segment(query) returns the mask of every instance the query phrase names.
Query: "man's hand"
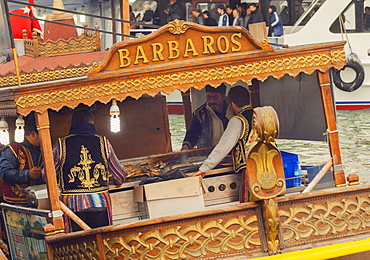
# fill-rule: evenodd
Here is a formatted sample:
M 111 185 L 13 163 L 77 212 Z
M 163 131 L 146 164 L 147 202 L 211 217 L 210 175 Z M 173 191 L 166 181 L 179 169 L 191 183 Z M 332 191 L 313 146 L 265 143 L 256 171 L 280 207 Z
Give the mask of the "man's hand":
M 37 179 L 41 176 L 42 168 L 38 167 L 33 167 L 35 168 L 31 168 L 29 171 L 29 175 L 31 179 Z
M 169 14 L 169 11 L 165 9 L 164 12 L 167 14 Z
M 206 174 L 203 172 L 198 170 L 197 172 L 189 176 L 193 177 L 200 176 L 203 178 L 204 178 Z

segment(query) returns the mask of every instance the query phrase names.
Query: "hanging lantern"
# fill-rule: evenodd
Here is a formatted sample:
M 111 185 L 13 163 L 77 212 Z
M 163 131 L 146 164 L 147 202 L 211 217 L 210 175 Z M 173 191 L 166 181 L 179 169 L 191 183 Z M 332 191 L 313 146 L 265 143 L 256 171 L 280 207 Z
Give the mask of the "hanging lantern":
M 112 105 L 110 108 L 110 130 L 115 133 L 119 132 L 121 127 L 120 126 L 120 117 L 119 119 L 120 112 L 119 108 L 115 99 L 112 100 Z
M 23 142 L 24 138 L 24 130 L 25 122 L 23 118 L 23 116 L 19 115 L 16 121 L 15 126 L 16 126 L 15 133 L 15 141 L 21 143 L 19 142 Z
M 3 145 L 8 145 L 10 141 L 9 140 L 8 124 L 5 120 L 5 117 L 1 117 L 0 122 L 0 143 L 5 144 Z

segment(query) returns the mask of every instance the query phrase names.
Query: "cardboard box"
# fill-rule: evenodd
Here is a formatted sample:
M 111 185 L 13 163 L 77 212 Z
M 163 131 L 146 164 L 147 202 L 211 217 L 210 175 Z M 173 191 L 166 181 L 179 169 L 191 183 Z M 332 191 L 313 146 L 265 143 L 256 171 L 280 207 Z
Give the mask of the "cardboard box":
M 203 210 L 205 209 L 203 194 L 205 190 L 201 177 L 189 177 L 179 179 L 153 183 L 134 187 L 134 201 L 138 202 L 142 218 L 153 218 L 181 214 Z

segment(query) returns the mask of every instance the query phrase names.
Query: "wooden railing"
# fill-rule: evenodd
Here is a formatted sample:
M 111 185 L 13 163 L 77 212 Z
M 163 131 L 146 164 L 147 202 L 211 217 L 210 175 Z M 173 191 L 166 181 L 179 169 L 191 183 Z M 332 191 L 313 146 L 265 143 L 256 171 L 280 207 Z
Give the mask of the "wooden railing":
M 67 40 L 63 39 L 60 39 L 56 41 L 47 40 L 44 42 L 41 38 L 40 39 L 35 31 L 33 34 L 33 39 L 31 40 L 27 38 L 26 30 L 23 30 L 23 37 L 25 52 L 26 55 L 33 57 L 48 57 L 62 55 L 83 53 L 88 52 L 101 50 L 100 33 L 98 32 L 93 33 L 89 30 L 85 29 L 83 34 L 80 35 L 78 39 L 72 37 Z M 99 30 L 99 25 L 94 28 Z M 87 27 L 87 23 L 83 26 Z

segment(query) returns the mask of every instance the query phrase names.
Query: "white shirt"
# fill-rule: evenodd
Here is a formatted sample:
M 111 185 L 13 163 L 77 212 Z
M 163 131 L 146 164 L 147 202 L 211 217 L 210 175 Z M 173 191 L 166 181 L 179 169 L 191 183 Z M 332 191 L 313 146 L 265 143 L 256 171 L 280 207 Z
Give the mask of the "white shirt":
M 243 123 L 240 119 L 236 117 L 232 117 L 228 123 L 227 127 L 220 139 L 218 143 L 207 158 L 199 169 L 206 174 L 222 161 L 223 158 L 234 148 L 243 132 Z

